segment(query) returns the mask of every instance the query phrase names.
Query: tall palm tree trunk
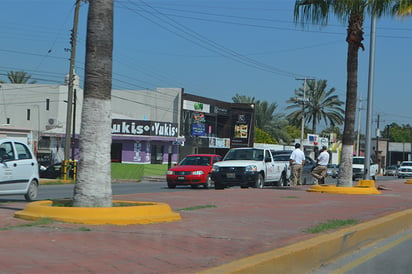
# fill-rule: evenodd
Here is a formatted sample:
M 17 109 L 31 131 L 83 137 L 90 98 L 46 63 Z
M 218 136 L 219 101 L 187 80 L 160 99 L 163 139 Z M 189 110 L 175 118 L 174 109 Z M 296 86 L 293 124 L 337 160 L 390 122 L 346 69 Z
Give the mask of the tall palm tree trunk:
M 363 21 L 363 17 L 358 15 L 351 15 L 349 21 L 349 26 L 347 32 L 348 51 L 347 54 L 347 86 L 344 129 L 342 143 L 342 148 L 339 172 L 339 178 L 337 182 L 338 186 L 350 187 L 353 185 L 352 176 L 353 174 L 352 167 L 354 136 L 354 130 L 356 109 L 358 78 L 358 54 L 359 48 L 363 48 L 362 42 L 363 38 L 363 33 L 362 29 Z
M 78 175 L 74 191 L 74 206 L 85 207 L 112 207 L 111 172 L 111 103 L 112 69 L 113 31 L 113 0 L 90 0 L 89 4 L 87 34 L 86 49 L 86 59 L 84 91 L 84 97 L 80 135 L 80 153 Z

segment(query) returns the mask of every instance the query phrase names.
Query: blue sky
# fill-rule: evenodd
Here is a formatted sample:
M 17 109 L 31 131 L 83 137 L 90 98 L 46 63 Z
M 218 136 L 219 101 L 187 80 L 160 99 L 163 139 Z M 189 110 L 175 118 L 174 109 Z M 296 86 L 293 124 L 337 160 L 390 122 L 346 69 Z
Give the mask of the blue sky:
M 311 26 L 303 29 L 293 23 L 294 0 L 283 0 L 115 0 L 115 19 L 113 73 L 113 88 L 138 90 L 162 87 L 182 87 L 188 93 L 230 102 L 236 93 L 279 104 L 277 112 L 288 113 L 285 109 L 287 100 L 294 95 L 294 90 L 302 86 L 302 81 L 296 79 L 305 77 L 328 80 L 328 88 L 335 88 L 341 100 L 345 101 L 346 87 L 346 26 L 331 16 L 328 27 Z M 73 23 L 75 0 L 2 0 L 2 15 L 0 19 L 0 79 L 7 80 L 5 74 L 11 70 L 24 70 L 40 83 L 62 84 L 69 68 L 69 63 L 70 33 Z M 411 80 L 412 76 L 412 19 L 382 18 L 377 21 L 375 59 L 375 69 L 373 97 L 373 131 L 375 131 L 379 112 L 381 130 L 388 123 L 412 124 L 412 112 L 410 107 L 412 100 Z M 363 107 L 366 107 L 368 84 L 370 33 L 370 18 L 365 18 L 365 51 L 359 51 L 358 96 L 363 98 Z M 81 7 L 76 62 L 76 73 L 83 79 L 87 9 L 88 5 L 83 3 Z M 366 121 L 366 110 L 362 110 L 361 119 Z

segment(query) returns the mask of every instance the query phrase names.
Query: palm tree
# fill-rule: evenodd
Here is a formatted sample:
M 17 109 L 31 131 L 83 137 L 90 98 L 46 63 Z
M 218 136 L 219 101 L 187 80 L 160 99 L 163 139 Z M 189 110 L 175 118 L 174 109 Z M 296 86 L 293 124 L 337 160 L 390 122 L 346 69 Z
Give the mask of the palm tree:
M 9 71 L 7 74 L 7 76 L 9 80 L 10 83 L 17 84 L 27 84 L 25 83 L 33 84 L 37 82 L 35 80 L 29 81 L 31 79 L 32 75 L 28 74 L 27 72 L 21 71 Z M 1 83 L 5 83 L 4 81 L 0 81 Z
M 393 12 L 394 14 L 402 17 L 412 15 L 412 0 L 401 0 L 399 1 L 394 1 L 396 2 L 393 8 Z
M 305 115 L 305 122 L 312 123 L 312 131 L 315 135 L 317 132 L 317 124 L 323 120 L 328 125 L 334 126 L 343 124 L 344 118 L 344 109 L 340 107 L 345 103 L 339 99 L 337 95 L 334 95 L 335 91 L 335 87 L 328 90 L 326 90 L 327 84 L 326 80 L 307 80 L 306 92 L 304 89 L 305 87 L 298 89 L 295 93 L 296 96 L 289 99 L 287 103 L 291 104 L 286 109 L 298 109 L 286 116 L 291 120 L 297 121 L 302 119 L 302 104 L 301 102 L 304 96 L 305 91 L 305 96 L 308 100 L 303 104 L 304 108 L 303 112 Z
M 379 17 L 386 13 L 390 12 L 394 2 L 393 0 L 348 0 L 344 1 L 340 0 L 299 0 L 295 2 L 294 17 L 295 22 L 299 22 L 303 25 L 306 23 L 311 23 L 327 25 L 330 14 L 334 14 L 343 22 L 348 22 L 346 40 L 348 44 L 347 57 L 347 73 L 346 96 L 345 118 L 342 145 L 342 149 L 339 174 L 340 174 L 337 184 L 339 186 L 351 187 L 353 185 L 352 178 L 352 164 L 354 141 L 354 131 L 356 108 L 358 79 L 358 55 L 359 49 L 364 49 L 362 42 L 364 38 L 363 31 L 364 15 L 373 15 Z
M 111 172 L 111 160 L 110 156 L 111 142 L 111 102 L 113 35 L 113 0 L 94 0 L 89 3 L 86 48 L 84 95 L 80 136 L 80 151 L 78 177 L 75 185 L 73 202 L 74 206 L 85 207 L 112 207 Z
M 240 95 L 236 93 L 236 94 L 232 99 L 234 103 L 255 103 L 255 99 L 256 98 L 247 96 L 243 95 Z

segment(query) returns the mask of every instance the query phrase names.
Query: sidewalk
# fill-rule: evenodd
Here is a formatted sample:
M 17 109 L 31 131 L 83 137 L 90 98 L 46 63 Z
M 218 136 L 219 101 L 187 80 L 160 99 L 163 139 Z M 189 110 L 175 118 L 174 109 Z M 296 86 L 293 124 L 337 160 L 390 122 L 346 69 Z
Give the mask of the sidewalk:
M 322 256 L 337 244 L 331 241 L 337 239 L 340 250 L 345 244 L 354 249 L 358 244 L 367 244 L 377 237 L 398 231 L 412 225 L 411 213 L 408 209 L 412 208 L 412 184 L 404 184 L 405 180 L 378 182 L 388 188 L 378 195 L 351 195 L 307 192 L 308 185 L 298 189 L 284 188 L 206 190 L 200 189 L 191 191 L 148 194 L 119 195 L 113 198 L 122 200 L 164 202 L 181 215 L 182 220 L 177 222 L 140 225 L 117 226 L 111 225 L 88 225 L 68 224 L 55 222 L 30 226 L 33 222 L 13 218 L 15 212 L 25 207 L 26 202 L 0 203 L 0 240 L 2 247 L 0 251 L 1 273 L 186 273 L 229 273 L 236 268 L 246 274 L 251 265 L 256 272 L 262 273 L 275 269 L 266 263 L 265 268 L 259 262 L 270 261 L 277 255 L 277 264 L 290 273 L 299 273 L 310 270 L 307 260 L 317 260 L 312 255 Z M 305 232 L 308 228 L 331 219 L 356 219 L 362 224 L 334 232 L 323 232 L 318 235 Z M 319 248 L 319 244 L 323 245 L 314 253 L 314 246 Z M 391 214 L 400 212 L 395 219 Z M 308 252 L 302 251 L 303 246 Z

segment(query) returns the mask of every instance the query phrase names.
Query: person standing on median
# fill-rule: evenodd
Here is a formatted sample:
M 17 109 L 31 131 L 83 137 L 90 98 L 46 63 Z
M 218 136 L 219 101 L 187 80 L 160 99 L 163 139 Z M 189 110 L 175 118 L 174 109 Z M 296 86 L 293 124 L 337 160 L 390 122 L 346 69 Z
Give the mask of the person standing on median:
M 291 168 L 292 175 L 291 180 L 291 185 L 293 186 L 302 185 L 302 177 L 303 167 L 305 163 L 305 157 L 304 153 L 300 148 L 300 144 L 296 142 L 295 146 L 295 150 L 291 153 L 290 160 L 290 164 L 289 168 Z
M 312 176 L 316 178 L 314 184 L 325 184 L 325 178 L 327 174 L 327 166 L 329 162 L 329 157 L 330 157 L 326 146 L 322 146 L 321 152 L 317 158 L 316 163 L 317 163 L 316 167 L 312 170 Z

